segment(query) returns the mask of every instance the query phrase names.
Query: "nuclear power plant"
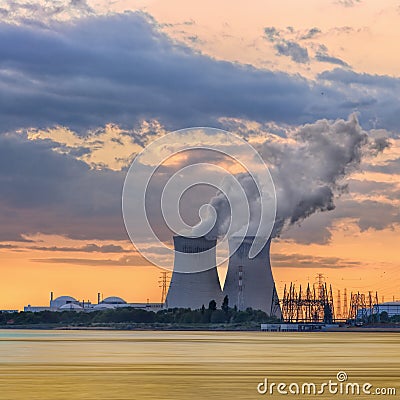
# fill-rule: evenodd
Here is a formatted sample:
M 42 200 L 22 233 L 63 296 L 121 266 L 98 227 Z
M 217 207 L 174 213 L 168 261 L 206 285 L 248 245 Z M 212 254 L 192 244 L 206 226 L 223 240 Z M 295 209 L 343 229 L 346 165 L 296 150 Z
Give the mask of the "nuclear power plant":
M 179 236 L 174 236 L 174 243 L 175 253 L 174 268 L 166 301 L 166 308 L 185 308 L 198 309 L 209 304 L 210 300 L 215 300 L 218 304 L 222 299 L 222 294 L 216 264 L 216 239 L 208 239 L 204 237 L 195 238 Z
M 261 310 L 269 314 L 281 318 L 281 312 L 270 263 L 270 238 L 255 257 L 249 258 L 249 252 L 251 247 L 254 242 L 264 240 L 253 236 L 248 236 L 244 238 L 233 237 L 229 240 L 230 252 L 231 256 L 229 260 L 228 269 L 223 291 L 223 296 L 227 295 L 231 307 L 235 306 L 240 310 L 244 310 L 249 307 L 255 310 Z
M 185 308 L 198 309 L 209 304 L 210 300 L 215 300 L 219 305 L 224 297 L 228 296 L 230 307 L 235 307 L 239 310 L 244 310 L 250 307 L 256 310 L 263 310 L 269 315 L 273 315 L 280 318 L 281 312 L 272 274 L 269 255 L 270 247 L 270 239 L 254 258 L 249 258 L 249 251 L 254 241 L 262 239 L 251 236 L 243 238 L 234 237 L 230 239 L 229 244 L 232 254 L 229 261 L 227 273 L 223 291 L 220 284 L 216 264 L 216 239 L 208 239 L 204 237 L 195 238 L 179 236 L 174 237 L 175 254 L 174 269 L 166 301 L 166 308 Z

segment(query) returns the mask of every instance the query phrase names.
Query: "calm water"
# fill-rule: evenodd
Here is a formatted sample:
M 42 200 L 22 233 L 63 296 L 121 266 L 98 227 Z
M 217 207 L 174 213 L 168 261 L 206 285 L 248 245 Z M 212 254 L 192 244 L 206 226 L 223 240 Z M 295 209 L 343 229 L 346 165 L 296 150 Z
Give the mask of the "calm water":
M 270 382 L 303 383 L 336 380 L 337 371 L 346 371 L 349 382 L 370 383 L 375 387 L 396 387 L 397 396 L 378 396 L 382 398 L 400 398 L 400 334 L 392 333 L 295 333 L 199 332 L 120 332 L 98 331 L 30 331 L 0 330 L 0 399 L 9 400 L 19 399 L 62 400 L 83 399 L 87 400 L 164 399 L 245 399 L 280 398 L 356 398 L 343 395 L 261 395 L 257 393 L 257 384 L 265 378 Z M 372 397 L 365 395 L 355 396 L 361 399 Z

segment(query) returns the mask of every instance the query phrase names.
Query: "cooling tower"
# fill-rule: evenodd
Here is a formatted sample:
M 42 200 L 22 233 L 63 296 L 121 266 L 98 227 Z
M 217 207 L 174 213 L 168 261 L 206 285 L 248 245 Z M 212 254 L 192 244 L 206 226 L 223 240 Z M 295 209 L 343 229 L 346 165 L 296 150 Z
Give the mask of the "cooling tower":
M 249 259 L 249 253 L 252 243 L 256 240 L 262 240 L 253 236 L 248 236 L 244 238 L 238 238 L 232 237 L 229 241 L 230 250 L 237 248 L 229 260 L 228 269 L 224 286 L 223 294 L 228 296 L 230 308 L 235 306 L 240 310 L 244 310 L 249 307 L 256 310 L 258 309 L 264 311 L 269 315 L 273 315 L 279 318 L 281 317 L 281 313 L 270 264 L 270 238 L 256 257 Z
M 203 306 L 208 307 L 210 301 L 215 300 L 218 306 L 221 304 L 222 294 L 216 266 L 216 240 L 209 240 L 204 237 L 194 238 L 179 236 L 174 236 L 175 257 L 174 264 L 174 268 L 168 293 L 166 300 L 166 307 L 171 308 L 185 308 L 198 309 Z

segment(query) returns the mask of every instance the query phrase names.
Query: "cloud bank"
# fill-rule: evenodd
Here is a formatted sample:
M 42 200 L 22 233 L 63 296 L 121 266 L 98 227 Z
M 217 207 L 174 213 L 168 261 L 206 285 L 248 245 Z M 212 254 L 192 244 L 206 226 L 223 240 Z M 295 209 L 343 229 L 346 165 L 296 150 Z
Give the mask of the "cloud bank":
M 53 21 L 45 25 L 0 23 L 0 133 L 21 128 L 46 128 L 58 125 L 68 127 L 79 132 L 112 123 L 127 128 L 143 120 L 157 119 L 170 129 L 201 125 L 220 126 L 219 119 L 223 117 L 243 118 L 261 122 L 275 121 L 280 123 L 301 124 L 324 118 L 345 118 L 356 109 L 361 113 L 360 120 L 366 124 L 385 108 L 386 114 L 399 111 L 394 94 L 384 96 L 367 86 L 349 89 L 330 84 L 335 75 L 322 73 L 315 82 L 302 77 L 213 59 L 175 42 L 161 31 L 156 21 L 146 14 L 138 12 L 115 15 L 93 16 L 61 22 Z M 285 41 L 280 44 L 282 52 L 306 62 L 307 54 L 296 45 Z M 383 128 L 394 126 L 394 120 L 382 118 L 380 123 Z M 377 85 L 387 77 L 376 77 Z M 274 39 L 278 33 L 270 33 Z M 335 74 L 347 74 L 337 70 Z M 369 99 L 368 103 L 362 103 L 365 98 Z
M 213 59 L 175 42 L 161 31 L 156 21 L 145 13 L 128 13 L 117 15 L 93 16 L 88 9 L 87 18 L 29 23 L 20 18 L 19 23 L 0 22 L 0 31 L 0 240 L 25 240 L 22 235 L 40 232 L 84 239 L 126 239 L 120 212 L 120 199 L 125 168 L 134 154 L 155 137 L 169 130 L 197 125 L 209 125 L 233 130 L 242 121 L 251 121 L 241 127 L 240 134 L 249 140 L 259 134 L 260 126 L 272 128 L 278 136 L 268 135 L 259 146 L 274 173 L 279 195 L 279 223 L 276 232 L 319 211 L 334 209 L 335 198 L 343 189 L 341 179 L 358 166 L 370 144 L 378 151 L 379 142 L 367 139 L 374 127 L 397 131 L 400 108 L 397 96 L 400 80 L 394 77 L 363 74 L 343 68 L 323 72 L 312 81 L 303 77 Z M 353 203 L 340 201 L 334 215 L 346 217 L 356 214 L 361 228 L 387 226 L 397 220 L 394 206 L 384 214 L 386 218 L 367 217 L 369 210 L 376 210 L 374 204 L 352 198 Z M 371 170 L 389 173 L 398 170 L 398 159 L 384 164 L 366 166 Z M 301 33 L 297 44 L 318 37 L 320 29 L 314 28 Z M 271 28 L 268 34 L 276 44 L 281 33 Z M 358 111 L 360 123 L 355 119 L 345 120 L 352 111 Z M 285 44 L 289 55 L 296 48 Z M 321 51 L 321 57 L 330 57 L 329 53 Z M 329 60 L 343 67 L 341 60 Z M 84 7 L 85 2 L 76 2 L 77 6 Z

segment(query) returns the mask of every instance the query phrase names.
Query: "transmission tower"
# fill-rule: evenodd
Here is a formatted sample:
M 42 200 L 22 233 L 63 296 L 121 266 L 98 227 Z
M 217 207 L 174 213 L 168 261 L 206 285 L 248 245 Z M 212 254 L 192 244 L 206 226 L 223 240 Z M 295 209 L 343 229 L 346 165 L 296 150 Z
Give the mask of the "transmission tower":
M 343 308 L 342 317 L 345 319 L 349 318 L 348 317 L 348 305 L 347 292 L 347 288 L 345 288 L 344 291 Z
M 271 305 L 271 310 L 270 315 L 277 315 L 280 309 L 279 306 L 279 299 L 275 286 L 274 286 L 272 298 Z
M 282 312 L 283 320 L 287 322 L 317 322 L 332 323 L 335 318 L 334 311 L 334 303 L 331 285 L 328 290 L 326 283 L 323 280 L 322 274 L 317 275 L 317 282 L 314 284 L 312 290 L 309 283 L 305 292 L 300 285 L 298 291 L 292 282 L 288 290 L 285 284 L 283 299 L 282 297 Z
M 341 301 L 341 293 L 339 289 L 337 292 L 337 303 L 336 316 L 338 319 L 342 318 Z
M 379 313 L 378 303 L 378 296 L 377 292 L 374 296 L 372 291 L 369 291 L 368 294 L 358 292 L 354 294 L 351 294 L 351 302 L 350 307 L 349 318 L 357 322 L 358 321 L 368 322 L 371 317 Z
M 239 266 L 238 269 L 238 297 L 237 302 L 238 306 L 238 310 L 244 310 L 244 299 L 243 286 L 244 276 L 243 266 Z
M 161 300 L 161 304 L 165 304 L 166 309 L 168 306 L 166 302 L 167 292 L 167 284 L 169 280 L 169 272 L 165 271 L 164 270 L 161 274 L 160 280 L 158 281 L 160 285 L 158 286 L 161 288 L 162 288 Z

